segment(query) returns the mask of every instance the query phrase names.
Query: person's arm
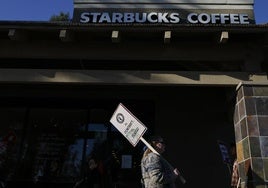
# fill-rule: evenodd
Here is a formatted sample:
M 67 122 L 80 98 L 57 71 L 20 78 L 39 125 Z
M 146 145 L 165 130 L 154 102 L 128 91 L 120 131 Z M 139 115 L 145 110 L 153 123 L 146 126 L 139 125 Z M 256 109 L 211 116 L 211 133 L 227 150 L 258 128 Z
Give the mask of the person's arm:
M 161 161 L 161 159 L 159 155 L 152 153 L 151 153 L 148 155 L 146 167 L 150 177 L 150 181 L 156 183 L 164 183 L 164 176 Z

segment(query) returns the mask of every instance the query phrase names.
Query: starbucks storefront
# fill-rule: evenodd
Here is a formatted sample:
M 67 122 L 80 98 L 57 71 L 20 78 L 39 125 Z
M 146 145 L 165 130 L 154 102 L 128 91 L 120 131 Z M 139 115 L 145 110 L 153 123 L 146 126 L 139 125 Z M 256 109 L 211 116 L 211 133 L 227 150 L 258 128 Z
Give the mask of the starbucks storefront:
M 152 2 L 138 3 L 129 2 L 107 3 L 74 0 L 74 17 L 72 22 L 22 22 L 0 21 L 0 90 L 0 182 L 7 187 L 72 187 L 85 177 L 88 157 L 94 155 L 103 163 L 98 176 L 100 188 L 140 188 L 140 162 L 144 147 L 143 142 L 134 147 L 119 133 L 109 121 L 118 104 L 122 103 L 149 128 L 144 135 L 145 140 L 154 134 L 161 135 L 166 141 L 167 151 L 164 155 L 169 162 L 180 170 L 187 182 L 184 186 L 177 180 L 177 187 L 215 187 L 224 188 L 230 185 L 230 166 L 223 162 L 218 144 L 219 140 L 228 144 L 232 142 L 236 143 L 239 162 L 239 173 L 241 177 L 241 185 L 250 187 L 267 186 L 266 155 L 267 89 L 267 73 L 268 67 L 267 44 L 268 26 L 254 24 L 253 2 L 244 1 L 226 4 L 214 1 L 208 3 L 201 0 L 193 3 L 179 3 L 171 1 L 167 3 Z

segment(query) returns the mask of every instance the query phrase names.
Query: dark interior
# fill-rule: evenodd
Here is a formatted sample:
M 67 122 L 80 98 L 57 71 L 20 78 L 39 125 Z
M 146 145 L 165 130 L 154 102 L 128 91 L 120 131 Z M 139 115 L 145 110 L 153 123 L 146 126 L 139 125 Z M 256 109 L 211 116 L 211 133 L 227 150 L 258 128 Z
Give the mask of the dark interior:
M 1 176 L 8 187 L 26 186 L 31 187 L 73 187 L 74 183 L 82 177 L 86 159 L 90 152 L 96 151 L 101 159 L 106 162 L 107 172 L 103 182 L 105 187 L 140 187 L 140 168 L 139 164 L 144 145 L 141 141 L 135 148 L 108 122 L 120 101 L 122 103 L 149 128 L 143 137 L 146 139 L 153 134 L 161 135 L 167 143 L 167 150 L 164 156 L 170 163 L 179 169 L 188 182 L 182 187 L 195 187 L 200 186 L 211 187 L 228 187 L 230 180 L 228 165 L 223 162 L 218 144 L 218 140 L 225 142 L 227 146 L 234 141 L 234 135 L 232 118 L 234 105 L 235 89 L 230 87 L 158 86 L 109 86 L 69 85 L 36 85 L 32 84 L 24 85 L 1 85 L 0 103 L 1 107 L 1 128 L 0 135 L 2 148 L 7 148 L 2 150 L 1 165 Z M 131 157 L 131 166 L 124 166 L 123 157 Z M 3 138 L 9 137 L 15 135 L 15 140 L 5 143 Z M 56 162 L 57 171 L 51 171 Z M 177 180 L 178 187 L 183 185 Z M 74 156 L 71 162 L 70 156 Z

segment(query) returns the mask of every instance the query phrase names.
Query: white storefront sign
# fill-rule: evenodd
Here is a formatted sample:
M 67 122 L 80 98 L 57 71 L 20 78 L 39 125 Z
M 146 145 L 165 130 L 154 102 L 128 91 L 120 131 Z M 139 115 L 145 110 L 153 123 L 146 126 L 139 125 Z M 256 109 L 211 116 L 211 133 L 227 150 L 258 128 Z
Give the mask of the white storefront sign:
M 174 24 L 178 24 L 182 22 L 181 16 L 179 12 L 81 12 L 80 17 L 80 23 L 99 23 L 97 24 L 106 23 L 152 23 L 156 23 L 158 24 L 163 23 Z M 249 15 L 247 14 L 229 13 L 231 14 L 223 13 L 189 13 L 186 17 L 186 23 L 195 24 L 249 24 L 250 22 Z

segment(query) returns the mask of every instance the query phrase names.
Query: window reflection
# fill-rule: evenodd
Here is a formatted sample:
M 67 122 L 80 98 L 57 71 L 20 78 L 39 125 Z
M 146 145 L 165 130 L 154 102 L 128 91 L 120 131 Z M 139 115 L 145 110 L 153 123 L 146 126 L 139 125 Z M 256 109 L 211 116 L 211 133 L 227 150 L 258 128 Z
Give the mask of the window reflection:
M 106 141 L 107 139 L 107 126 L 106 126 L 103 124 L 88 124 L 88 132 L 92 132 L 92 138 L 88 138 L 86 141 L 86 155 L 88 156 L 100 148 L 97 147 L 100 147 L 102 143 Z
M 80 172 L 82 161 L 83 149 L 84 143 L 84 139 L 76 139 L 75 143 L 70 145 L 69 146 L 67 154 L 68 152 L 68 154 L 66 158 L 65 159 L 62 170 L 62 174 L 60 175 L 65 176 L 76 177 Z
M 106 125 L 102 124 L 96 124 L 92 123 L 88 124 L 88 128 L 87 130 L 91 136 L 90 137 L 86 139 L 86 157 L 90 156 L 91 155 L 96 155 L 100 156 L 102 154 L 100 153 L 105 151 L 100 151 L 100 150 L 102 146 L 104 142 L 105 143 L 107 139 L 108 129 Z

